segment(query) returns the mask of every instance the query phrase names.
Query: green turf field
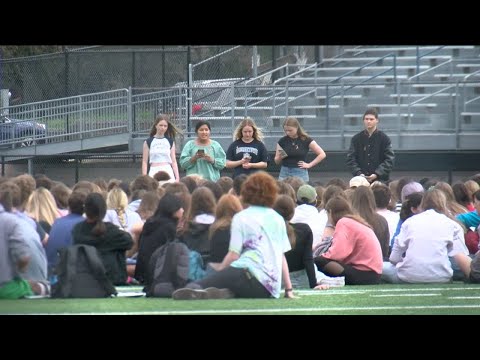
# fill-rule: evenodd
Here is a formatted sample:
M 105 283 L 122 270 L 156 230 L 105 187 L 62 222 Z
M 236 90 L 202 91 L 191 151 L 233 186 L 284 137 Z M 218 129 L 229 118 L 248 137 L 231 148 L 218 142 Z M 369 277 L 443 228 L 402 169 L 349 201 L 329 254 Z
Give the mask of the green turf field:
M 355 286 L 348 286 L 321 291 L 307 290 L 295 290 L 300 299 L 242 299 L 177 301 L 170 299 L 131 297 L 104 299 L 38 299 L 0 300 L 0 314 L 43 314 L 72 315 L 85 314 L 92 315 L 127 314 L 140 315 L 184 315 L 211 314 L 232 315 L 239 314 L 306 315 L 310 314 L 343 315 L 416 315 L 439 314 L 445 315 L 480 314 L 480 285 L 457 283 L 452 284 Z M 119 292 L 141 291 L 141 287 L 119 287 Z

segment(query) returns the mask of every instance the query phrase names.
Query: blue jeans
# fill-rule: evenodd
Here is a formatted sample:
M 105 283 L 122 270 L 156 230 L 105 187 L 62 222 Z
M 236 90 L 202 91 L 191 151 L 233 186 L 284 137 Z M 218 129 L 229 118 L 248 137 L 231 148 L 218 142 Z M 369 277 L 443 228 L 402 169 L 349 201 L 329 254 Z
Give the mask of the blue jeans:
M 282 180 L 286 178 L 286 177 L 293 176 L 300 178 L 306 183 L 310 182 L 309 181 L 309 176 L 308 171 L 309 170 L 296 167 L 298 168 L 292 168 L 284 166 L 281 166 L 281 167 L 278 180 Z

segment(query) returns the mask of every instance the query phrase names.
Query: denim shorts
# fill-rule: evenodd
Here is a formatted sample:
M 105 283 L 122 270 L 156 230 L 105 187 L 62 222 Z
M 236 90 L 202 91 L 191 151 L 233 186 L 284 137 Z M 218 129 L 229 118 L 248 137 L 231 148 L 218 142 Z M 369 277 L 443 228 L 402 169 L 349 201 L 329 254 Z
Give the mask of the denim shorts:
M 300 178 L 306 183 L 310 182 L 309 181 L 309 176 L 308 171 L 307 169 L 299 168 L 292 168 L 284 166 L 281 166 L 281 167 L 278 180 L 279 179 L 280 180 L 286 179 L 284 178 L 291 176 L 295 176 Z

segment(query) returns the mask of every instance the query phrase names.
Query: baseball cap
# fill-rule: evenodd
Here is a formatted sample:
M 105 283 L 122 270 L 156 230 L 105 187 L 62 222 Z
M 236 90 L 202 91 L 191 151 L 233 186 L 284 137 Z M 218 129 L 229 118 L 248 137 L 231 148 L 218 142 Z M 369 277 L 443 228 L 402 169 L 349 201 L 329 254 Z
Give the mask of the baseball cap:
M 403 187 L 401 191 L 401 201 L 403 202 L 407 196 L 413 193 L 418 192 L 424 192 L 424 188 L 423 187 L 420 183 L 416 182 L 410 182 Z
M 370 184 L 366 178 L 362 176 L 355 176 L 350 180 L 349 185 L 352 189 L 352 187 L 365 186 L 370 186 Z
M 300 186 L 297 192 L 297 200 L 300 202 L 304 202 L 313 203 L 316 201 L 317 195 L 315 188 L 307 184 L 303 184 L 305 185 Z

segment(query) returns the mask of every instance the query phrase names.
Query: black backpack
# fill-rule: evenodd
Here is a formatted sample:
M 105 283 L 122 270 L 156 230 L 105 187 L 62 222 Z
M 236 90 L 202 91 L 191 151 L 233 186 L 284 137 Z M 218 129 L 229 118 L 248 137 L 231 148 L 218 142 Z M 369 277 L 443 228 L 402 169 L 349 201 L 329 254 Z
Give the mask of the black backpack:
M 52 286 L 52 293 L 51 297 L 56 298 L 102 298 L 117 294 L 116 290 L 111 281 L 107 278 L 105 268 L 96 248 L 89 245 L 74 245 L 59 250 L 59 262 L 57 268 L 57 272 L 58 282 Z
M 189 269 L 189 249 L 185 244 L 176 240 L 170 241 L 156 249 L 151 256 L 148 266 L 145 281 L 145 286 L 144 290 L 147 297 L 171 297 L 173 291 L 186 285 L 188 281 Z

